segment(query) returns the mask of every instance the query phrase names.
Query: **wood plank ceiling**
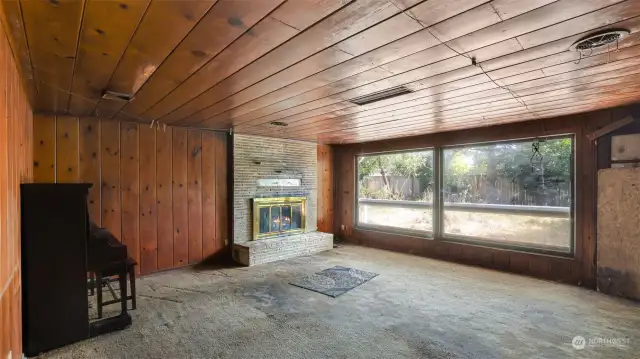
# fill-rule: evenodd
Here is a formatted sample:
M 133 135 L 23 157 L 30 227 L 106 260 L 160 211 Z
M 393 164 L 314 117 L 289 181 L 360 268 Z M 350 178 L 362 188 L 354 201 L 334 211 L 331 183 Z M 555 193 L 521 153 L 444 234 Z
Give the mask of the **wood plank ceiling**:
M 179 126 L 219 129 L 234 128 L 235 132 L 331 143 L 359 142 L 557 116 L 636 102 L 640 97 L 640 0 L 258 0 L 202 0 L 198 1 L 136 0 L 101 1 L 97 0 L 2 0 L 19 64 L 36 111 L 47 113 L 102 117 L 148 122 L 155 120 Z M 582 37 L 602 29 L 626 29 L 632 34 L 614 45 L 581 54 L 569 50 L 570 45 Z M 350 99 L 404 84 L 412 93 L 364 105 L 355 105 Z M 133 95 L 131 102 L 100 99 L 106 90 Z

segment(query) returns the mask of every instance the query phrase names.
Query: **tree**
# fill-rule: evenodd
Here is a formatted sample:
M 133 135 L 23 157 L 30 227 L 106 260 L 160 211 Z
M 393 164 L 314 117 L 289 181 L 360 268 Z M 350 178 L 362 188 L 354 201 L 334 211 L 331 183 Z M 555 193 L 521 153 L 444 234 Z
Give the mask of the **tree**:
M 509 204 L 528 204 L 566 206 L 570 204 L 571 197 L 570 184 L 572 161 L 572 142 L 570 138 L 541 140 L 538 147 L 540 156 L 534 156 L 532 141 L 500 143 L 445 149 L 443 167 L 443 187 L 446 201 L 480 203 Z M 390 186 L 390 175 L 405 177 L 405 184 L 415 179 L 419 181 L 420 196 L 424 197 L 430 193 L 433 181 L 433 151 L 420 151 L 403 153 L 363 156 L 359 158 L 359 180 L 361 181 L 375 174 L 380 174 L 383 187 L 380 193 L 360 193 L 366 196 L 376 198 L 408 199 L 402 195 L 402 187 L 397 191 Z M 361 191 L 368 190 L 361 187 Z M 504 188 L 509 188 L 507 193 Z
M 401 197 L 400 193 L 395 193 L 390 185 L 390 181 L 388 176 L 393 175 L 406 177 L 403 187 L 409 179 L 415 179 L 419 180 L 421 193 L 432 183 L 433 174 L 432 165 L 432 159 L 433 155 L 431 151 L 422 151 L 420 152 L 411 152 L 394 154 L 363 156 L 358 159 L 358 166 L 359 180 L 361 181 L 371 176 L 376 173 L 380 174 L 384 189 L 387 197 L 397 198 Z

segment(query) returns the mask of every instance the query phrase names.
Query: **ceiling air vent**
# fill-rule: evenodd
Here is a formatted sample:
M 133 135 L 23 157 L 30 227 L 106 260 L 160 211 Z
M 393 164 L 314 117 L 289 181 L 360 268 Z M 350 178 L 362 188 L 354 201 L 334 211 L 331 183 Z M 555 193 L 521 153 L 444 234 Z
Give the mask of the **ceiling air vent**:
M 577 41 L 570 46 L 570 50 L 578 52 L 592 51 L 601 47 L 610 45 L 618 42 L 630 33 L 628 30 L 616 30 L 610 29 L 592 34 L 591 34 Z
M 129 94 L 119 93 L 112 91 L 108 91 L 108 90 L 103 93 L 102 98 L 103 99 L 108 100 L 123 101 L 128 102 L 132 100 L 133 96 Z
M 270 125 L 280 127 L 284 127 L 288 126 L 288 123 L 276 121 L 270 122 Z
M 413 92 L 412 90 L 404 86 L 396 87 L 377 92 L 359 97 L 350 100 L 348 101 L 358 105 L 363 105 L 379 101 L 398 96 Z

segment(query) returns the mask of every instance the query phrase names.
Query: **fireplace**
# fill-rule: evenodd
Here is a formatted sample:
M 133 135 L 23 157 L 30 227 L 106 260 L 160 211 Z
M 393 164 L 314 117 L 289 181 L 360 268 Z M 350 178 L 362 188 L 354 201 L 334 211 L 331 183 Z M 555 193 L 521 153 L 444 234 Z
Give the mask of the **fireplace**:
M 306 197 L 271 197 L 267 198 L 253 198 L 253 240 L 303 233 L 305 229 L 306 215 Z

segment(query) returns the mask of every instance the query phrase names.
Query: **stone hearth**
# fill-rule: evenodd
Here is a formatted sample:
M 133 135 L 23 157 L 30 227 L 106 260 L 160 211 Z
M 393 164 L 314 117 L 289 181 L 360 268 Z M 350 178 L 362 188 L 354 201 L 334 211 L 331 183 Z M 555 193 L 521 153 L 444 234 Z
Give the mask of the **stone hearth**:
M 249 266 L 291 258 L 304 255 L 308 255 L 328 250 L 333 248 L 333 234 L 318 232 L 309 232 L 296 235 L 280 237 L 237 243 L 233 244 L 233 259 L 237 262 Z

